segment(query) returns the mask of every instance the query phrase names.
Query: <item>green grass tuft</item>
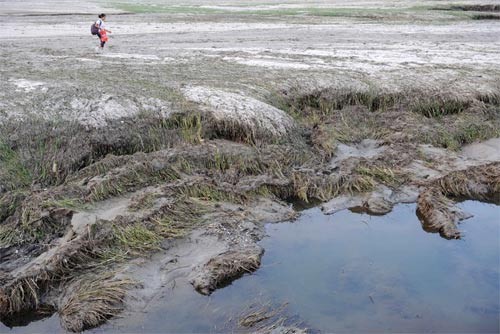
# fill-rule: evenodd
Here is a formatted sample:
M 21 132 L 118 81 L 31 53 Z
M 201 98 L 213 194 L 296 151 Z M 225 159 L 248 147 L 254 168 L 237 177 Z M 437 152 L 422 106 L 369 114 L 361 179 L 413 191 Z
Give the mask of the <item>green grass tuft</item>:
M 429 118 L 437 117 L 441 117 L 447 115 L 457 114 L 462 112 L 468 109 L 471 105 L 471 101 L 466 101 L 457 99 L 449 98 L 451 99 L 443 98 L 434 98 L 432 99 L 418 100 L 411 105 L 411 109 L 412 111 L 423 115 Z
M 1 140 L 0 141 L 0 187 L 4 187 L 3 191 L 8 190 L 13 190 L 26 187 L 30 185 L 32 181 L 31 175 L 27 168 L 23 164 L 18 154 L 14 150 Z
M 113 225 L 114 233 L 118 242 L 120 246 L 129 250 L 135 253 L 143 253 L 151 251 L 160 249 L 159 245 L 160 245 L 161 240 L 160 236 L 143 226 L 139 225 L 120 226 L 116 224 Z

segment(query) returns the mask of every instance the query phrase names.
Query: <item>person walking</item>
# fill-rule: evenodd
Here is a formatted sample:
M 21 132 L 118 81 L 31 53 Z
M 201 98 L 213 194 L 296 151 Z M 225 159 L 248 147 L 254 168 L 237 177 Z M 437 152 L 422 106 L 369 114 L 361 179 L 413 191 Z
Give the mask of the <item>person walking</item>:
M 103 13 L 98 15 L 98 19 L 91 27 L 91 33 L 98 36 L 100 42 L 100 46 L 96 47 L 96 52 L 101 52 L 104 48 L 104 46 L 108 39 L 107 34 L 108 33 L 113 33 L 105 28 L 106 14 Z

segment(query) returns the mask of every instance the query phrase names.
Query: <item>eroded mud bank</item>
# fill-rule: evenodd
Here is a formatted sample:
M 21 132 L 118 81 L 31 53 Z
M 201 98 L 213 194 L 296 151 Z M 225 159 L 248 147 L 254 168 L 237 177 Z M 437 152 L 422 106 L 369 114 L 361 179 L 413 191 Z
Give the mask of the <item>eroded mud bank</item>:
M 3 174 L 1 242 L 2 266 L 1 310 L 3 318 L 48 305 L 58 312 L 64 329 L 77 331 L 96 326 L 127 307 L 138 307 L 152 298 L 166 285 L 178 279 L 188 281 L 201 293 L 206 294 L 259 267 L 263 249 L 256 243 L 263 237 L 263 224 L 292 219 L 297 213 L 286 203 L 294 199 L 325 202 L 323 211 L 330 214 L 346 207 L 373 214 L 386 214 L 397 203 L 417 202 L 424 231 L 439 232 L 444 238 L 461 238 L 456 223 L 468 216 L 453 207 L 454 201 L 469 199 L 497 202 L 500 190 L 500 161 L 489 151 L 498 149 L 498 138 L 472 147 L 459 148 L 477 136 L 497 135 L 499 127 L 498 106 L 478 101 L 469 101 L 459 110 L 438 109 L 443 115 L 432 117 L 410 108 L 411 101 L 395 99 L 392 95 L 367 100 L 356 95 L 326 95 L 326 91 L 304 97 L 284 93 L 279 108 L 232 93 L 196 89 L 185 90 L 186 104 L 177 104 L 178 110 L 155 116 L 155 128 L 152 119 L 126 119 L 104 126 L 108 131 L 106 150 L 95 149 L 88 142 L 74 141 L 65 128 L 45 128 L 46 138 L 51 138 L 54 131 L 62 131 L 59 140 L 67 139 L 62 152 L 55 146 L 52 154 L 33 164 L 34 157 L 26 154 L 34 143 L 12 137 L 3 144 L 4 160 L 12 166 L 19 166 L 32 181 L 19 188 L 20 168 L 8 169 Z M 124 123 L 142 129 L 141 146 L 132 145 L 127 133 L 117 136 Z M 101 127 L 91 130 L 81 129 L 82 136 L 99 137 Z M 65 152 L 73 152 L 80 164 L 67 164 Z M 471 132 L 470 127 L 483 127 L 487 120 L 487 131 Z M 454 130 L 465 118 L 468 122 L 466 129 Z M 39 163 L 51 166 L 49 170 L 40 169 Z M 422 124 L 418 129 L 408 128 L 409 124 Z M 145 143 L 156 143 L 144 151 Z M 268 106 L 268 113 L 263 118 L 264 106 Z

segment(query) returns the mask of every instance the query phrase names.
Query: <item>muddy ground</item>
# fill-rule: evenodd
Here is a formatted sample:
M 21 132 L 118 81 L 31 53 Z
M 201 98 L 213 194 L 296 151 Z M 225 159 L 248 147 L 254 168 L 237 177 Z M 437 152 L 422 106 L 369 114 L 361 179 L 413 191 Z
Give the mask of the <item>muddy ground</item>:
M 147 311 L 147 305 L 159 293 L 176 282 L 187 282 L 204 295 L 259 267 L 263 249 L 256 244 L 263 236 L 263 224 L 293 219 L 298 213 L 290 203 L 299 201 L 320 204 L 327 215 L 345 208 L 376 214 L 388 213 L 397 202 L 417 202 L 423 229 L 449 239 L 462 237 L 458 222 L 468 216 L 453 205 L 458 201 L 472 199 L 499 203 L 500 187 L 500 18 L 498 2 L 462 1 L 459 6 L 448 1 L 363 1 L 356 2 L 290 1 L 283 5 L 275 1 L 191 1 L 170 5 L 160 1 L 76 2 L 60 1 L 2 1 L 0 9 L 0 269 L 0 315 L 5 323 L 26 311 L 58 312 L 63 328 L 76 332 L 99 325 L 121 312 Z M 96 54 L 97 39 L 88 31 L 98 12 L 108 12 L 108 28 L 113 31 L 105 51 Z

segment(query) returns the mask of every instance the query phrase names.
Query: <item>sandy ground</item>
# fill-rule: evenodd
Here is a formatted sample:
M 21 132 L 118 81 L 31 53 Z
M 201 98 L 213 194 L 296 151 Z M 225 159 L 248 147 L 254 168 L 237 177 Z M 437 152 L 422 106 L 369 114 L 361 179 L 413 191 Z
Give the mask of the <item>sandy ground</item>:
M 78 65 L 80 71 L 92 71 L 103 66 L 129 66 L 132 71 L 138 66 L 147 66 L 165 74 L 165 81 L 179 84 L 204 81 L 224 86 L 229 80 L 220 80 L 217 71 L 210 71 L 212 64 L 227 67 L 231 86 L 242 85 L 266 72 L 269 79 L 276 81 L 313 78 L 317 81 L 329 81 L 349 77 L 364 82 L 376 81 L 378 85 L 397 86 L 445 86 L 454 85 L 453 89 L 471 90 L 471 82 L 477 90 L 495 82 L 499 74 L 500 22 L 495 20 L 442 19 L 433 12 L 417 13 L 388 24 L 383 19 L 338 16 L 262 15 L 210 14 L 196 15 L 188 12 L 179 14 L 165 13 L 109 16 L 107 25 L 113 33 L 105 54 L 94 55 L 93 49 L 97 43 L 88 31 L 95 15 L 81 15 L 88 12 L 98 13 L 102 10 L 93 3 L 52 2 L 37 6 L 30 2 L 12 2 L 4 1 L 1 8 L 0 39 L 2 46 L 2 58 L 8 61 L 2 68 L 2 91 L 21 88 L 15 82 L 43 82 L 47 79 L 41 67 L 62 68 L 67 61 Z M 407 1 L 365 2 L 349 3 L 348 7 L 377 8 L 388 6 L 395 7 L 445 5 L 442 1 L 412 3 Z M 286 5 L 279 5 L 270 1 L 265 5 L 260 2 L 256 6 L 293 6 L 345 8 L 348 3 L 323 1 L 306 4 L 296 1 Z M 63 12 L 76 15 L 51 16 L 37 16 L 7 15 L 16 10 L 27 14 L 28 8 L 47 13 Z M 252 6 L 252 2 L 234 4 L 226 0 L 222 5 L 237 8 Z M 185 66 L 200 68 L 202 75 L 192 78 Z M 421 15 L 436 16 L 435 21 L 428 23 L 417 20 Z M 184 6 L 206 6 L 205 2 L 195 1 Z M 31 69 L 24 78 L 18 66 Z M 45 84 L 51 86 L 58 85 L 57 79 Z M 174 73 L 176 66 L 180 73 Z M 59 80 L 65 80 L 64 75 Z
M 80 86 L 85 90 L 95 76 L 102 84 L 101 91 L 116 95 L 116 86 L 125 81 L 147 79 L 159 86 L 204 85 L 242 90 L 252 95 L 298 83 L 311 89 L 321 87 L 383 87 L 393 90 L 416 87 L 428 90 L 450 90 L 456 95 L 495 90 L 500 74 L 500 20 L 438 20 L 431 23 L 421 22 L 410 17 L 387 24 L 384 20 L 342 17 L 290 15 L 286 16 L 215 14 L 157 14 L 109 15 L 107 26 L 113 33 L 104 54 L 95 54 L 97 39 L 89 34 L 89 27 L 96 15 L 31 16 L 7 15 L 12 8 L 22 3 L 5 2 L 1 7 L 0 38 L 2 63 L 1 72 L 0 115 L 17 117 L 31 110 L 25 105 L 36 96 L 53 96 L 53 90 L 73 95 Z M 81 115 L 80 111 L 65 106 L 63 111 L 56 101 L 46 110 L 36 112 L 50 118 L 57 114 Z M 79 7 L 67 2 L 60 2 L 53 7 L 77 13 Z M 117 117 L 125 114 L 117 110 Z M 132 114 L 136 108 L 128 108 Z M 155 72 L 154 78 L 147 76 Z

